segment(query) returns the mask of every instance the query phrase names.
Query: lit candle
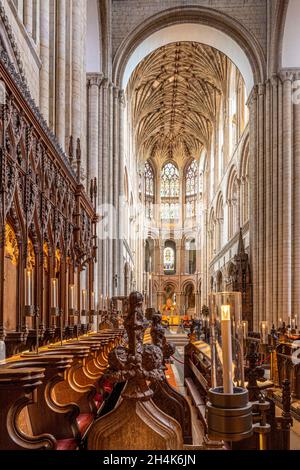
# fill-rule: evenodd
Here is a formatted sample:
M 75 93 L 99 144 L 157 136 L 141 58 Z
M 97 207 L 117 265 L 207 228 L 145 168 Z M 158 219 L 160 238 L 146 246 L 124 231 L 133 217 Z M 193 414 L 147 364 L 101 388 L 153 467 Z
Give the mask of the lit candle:
M 74 284 L 70 284 L 69 287 L 69 309 L 74 310 L 75 308 L 75 286 Z
M 95 295 L 93 290 L 91 293 L 91 308 L 90 306 L 91 311 L 94 311 L 95 309 Z
M 282 327 L 282 318 L 279 318 L 279 327 Z
M 244 321 L 242 322 L 243 330 L 243 338 L 246 339 L 248 335 L 248 321 Z
M 51 281 L 51 298 L 50 300 L 51 304 L 51 308 L 55 308 L 54 309 L 58 308 L 58 282 L 57 278 L 52 278 Z
M 85 311 L 86 311 L 86 299 L 87 293 L 86 289 L 82 289 L 82 310 Z
M 267 321 L 262 321 L 261 324 L 261 337 L 263 345 L 268 343 L 268 334 L 267 325 Z
M 221 326 L 222 346 L 223 368 L 223 389 L 224 393 L 233 394 L 232 369 L 232 351 L 231 328 L 230 309 L 230 305 L 221 305 Z
M 31 268 L 26 268 L 25 271 L 25 306 L 29 307 L 33 306 L 33 272 Z
M 292 318 L 291 322 L 291 326 L 292 330 L 295 330 L 296 325 L 296 321 L 295 317 L 293 318 Z

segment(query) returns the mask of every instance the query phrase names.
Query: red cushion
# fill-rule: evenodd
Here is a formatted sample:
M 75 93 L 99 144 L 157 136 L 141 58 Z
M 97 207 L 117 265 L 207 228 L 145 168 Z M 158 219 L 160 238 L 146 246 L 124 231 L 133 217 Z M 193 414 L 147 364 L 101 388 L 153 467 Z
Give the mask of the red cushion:
M 57 440 L 57 450 L 76 450 L 78 446 L 78 443 L 76 439 L 75 438 L 71 438 L 67 439 Z
M 96 394 L 94 398 L 97 409 L 99 409 L 101 405 L 103 402 L 103 395 L 99 393 L 96 393 Z
M 82 435 L 83 435 L 93 420 L 93 415 L 90 413 L 81 413 L 77 418 L 77 423 L 80 431 Z
M 113 388 L 113 384 L 107 379 L 105 379 L 103 383 L 103 388 L 105 392 L 110 393 L 112 392 Z

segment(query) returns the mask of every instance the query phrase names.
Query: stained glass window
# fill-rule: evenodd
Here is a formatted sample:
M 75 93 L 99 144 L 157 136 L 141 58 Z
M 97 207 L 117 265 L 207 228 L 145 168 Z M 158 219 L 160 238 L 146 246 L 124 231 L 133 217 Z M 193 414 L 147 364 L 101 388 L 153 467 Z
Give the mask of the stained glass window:
M 198 176 L 197 178 L 198 171 L 198 167 L 197 163 L 194 159 L 187 168 L 185 177 L 186 179 L 185 184 L 186 182 L 186 189 L 185 193 L 186 199 L 185 204 L 186 202 L 186 217 L 188 218 L 196 216 L 196 204 L 197 194 Z
M 177 167 L 172 163 L 168 163 L 163 166 L 161 177 L 161 197 L 163 198 L 167 197 L 168 198 L 179 197 L 179 173 Z
M 152 167 L 148 161 L 146 161 L 145 166 L 144 172 L 145 188 L 145 205 L 146 217 L 149 219 L 153 218 L 153 214 L 154 194 L 154 173 Z
M 163 166 L 161 174 L 161 219 L 166 220 L 171 220 L 179 218 L 179 190 L 180 192 L 179 183 L 179 173 L 177 167 L 173 163 L 169 162 Z
M 175 267 L 175 256 L 174 249 L 171 247 L 169 246 L 164 249 L 164 270 L 167 271 L 174 271 Z

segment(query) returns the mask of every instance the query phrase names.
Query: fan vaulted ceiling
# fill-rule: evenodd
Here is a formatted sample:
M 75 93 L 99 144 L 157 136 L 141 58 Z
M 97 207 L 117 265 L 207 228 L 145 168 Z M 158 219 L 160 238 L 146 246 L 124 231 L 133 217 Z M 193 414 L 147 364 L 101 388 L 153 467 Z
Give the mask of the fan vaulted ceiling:
M 198 158 L 202 148 L 208 146 L 214 124 L 216 120 L 216 111 L 218 101 L 226 89 L 226 83 L 229 60 L 224 54 L 209 46 L 197 43 L 186 42 L 168 44 L 158 49 L 145 58 L 135 69 L 129 82 L 127 90 L 131 108 L 132 124 L 134 132 L 137 153 L 143 161 L 149 158 L 165 161 L 173 157 L 179 164 L 187 158 Z

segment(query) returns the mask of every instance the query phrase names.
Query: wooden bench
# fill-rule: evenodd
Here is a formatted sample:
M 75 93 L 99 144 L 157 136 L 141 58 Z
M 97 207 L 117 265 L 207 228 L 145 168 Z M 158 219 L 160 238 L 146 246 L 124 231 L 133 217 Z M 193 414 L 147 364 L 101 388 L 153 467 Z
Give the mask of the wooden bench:
M 198 416 L 203 425 L 205 433 L 206 431 L 207 433 L 206 412 L 206 408 L 204 400 L 201 395 L 193 381 L 192 378 L 185 378 L 185 386 L 186 384 L 187 393 L 191 398 L 194 406 L 196 407 Z
M 44 376 L 42 381 L 36 392 L 36 402 L 27 406 L 32 431 L 34 435 L 49 433 L 54 436 L 57 442 L 57 448 L 64 448 L 66 443 L 70 447 L 72 441 L 72 448 L 77 448 L 86 430 L 82 423 L 84 421 L 80 413 L 80 410 L 77 404 L 71 402 L 64 404 L 58 403 L 55 398 L 55 386 L 64 380 L 65 372 L 71 365 L 73 360 L 72 356 L 48 355 L 37 355 L 33 357 L 24 357 L 9 363 L 5 366 L 10 369 L 31 368 L 44 368 Z
M 44 377 L 44 368 L 28 368 L 12 369 L 11 368 L 0 368 L 0 400 L 1 404 L 0 423 L 0 450 L 36 450 L 57 449 L 57 441 L 51 434 L 47 433 L 36 435 L 32 432 L 31 425 L 27 411 L 27 407 L 36 404 L 37 398 L 36 392 L 42 384 Z

